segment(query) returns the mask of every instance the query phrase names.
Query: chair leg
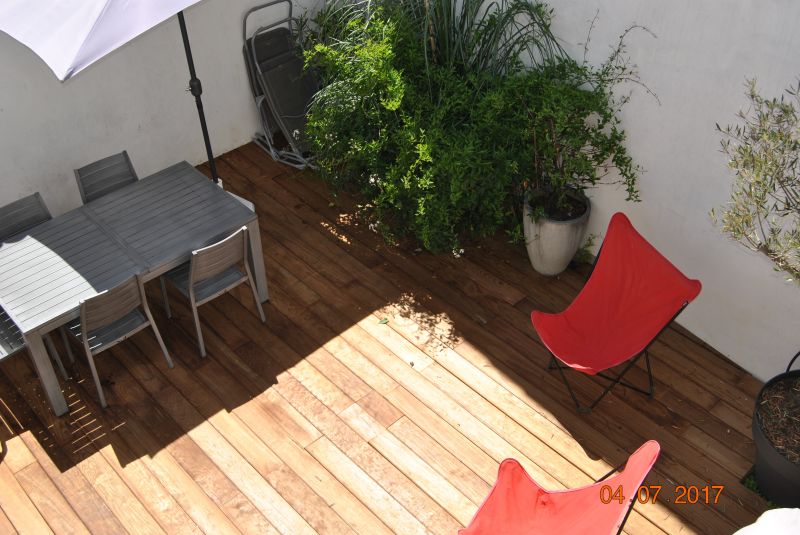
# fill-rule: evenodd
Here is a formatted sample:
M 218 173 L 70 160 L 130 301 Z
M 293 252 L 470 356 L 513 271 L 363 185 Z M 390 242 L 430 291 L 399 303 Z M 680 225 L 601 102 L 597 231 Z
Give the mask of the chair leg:
M 616 535 L 621 535 L 624 527 L 632 511 L 637 500 L 634 498 L 629 500 L 629 504 L 625 515 L 622 520 L 620 524 Z
M 159 278 L 162 295 L 163 300 L 163 304 L 166 315 L 169 320 L 172 316 L 168 299 L 167 290 L 164 276 L 159 277 Z
M 97 372 L 95 364 L 94 359 L 90 351 L 86 351 L 86 355 L 89 363 L 91 372 L 95 383 L 98 394 L 99 400 L 102 408 L 107 408 L 107 403 L 103 391 L 101 383 Z
M 172 369 L 174 366 L 173 362 L 164 343 L 159 331 L 153 318 L 147 302 L 143 300 L 142 307 L 155 336 L 164 356 L 169 368 Z M 163 283 L 163 277 L 162 280 L 162 285 Z
M 61 335 L 62 342 L 66 349 L 69 360 L 73 365 L 75 362 L 75 357 L 68 339 L 66 332 L 66 327 L 62 325 L 59 329 L 60 337 Z
M 551 360 L 548 365 L 548 369 L 557 368 L 576 406 L 579 413 L 588 413 L 618 384 L 649 396 L 653 398 L 653 381 L 649 358 L 649 352 L 645 351 L 629 361 L 625 368 L 614 378 L 606 374 L 598 373 L 597 376 L 609 381 L 609 383 L 599 397 L 594 400 L 589 407 L 581 406 L 564 372 L 564 367 L 557 360 L 555 356 L 551 356 Z M 644 354 L 648 372 L 649 390 L 644 390 L 621 379 L 635 364 Z
M 551 361 L 548 365 L 548 369 L 558 369 L 561 377 L 579 413 L 589 413 L 593 407 L 585 407 L 580 404 L 575 393 L 572 388 L 564 372 L 563 367 L 558 362 L 554 356 L 552 356 Z
M 204 344 L 198 312 L 197 306 L 193 302 L 191 304 L 197 336 L 198 344 L 201 358 L 206 357 L 206 352 Z
M 161 349 L 169 368 L 171 369 L 174 368 L 174 364 L 169 354 L 161 336 L 154 322 L 151 321 L 150 325 L 152 328 L 158 343 Z
M 647 394 L 651 399 L 654 397 L 654 384 L 651 365 L 649 353 L 647 348 L 644 353 L 645 355 L 645 359 L 648 376 L 649 390 Z
M 249 285 L 253 295 L 255 304 L 259 313 L 260 318 L 262 323 L 266 323 L 266 318 L 261 304 L 259 300 L 257 292 L 252 278 L 249 274 L 249 269 L 248 271 L 248 285 Z
M 625 387 L 643 394 L 651 398 L 652 398 L 654 393 L 652 371 L 650 365 L 649 353 L 646 350 L 635 357 L 621 373 L 615 377 L 602 373 L 598 373 L 597 375 L 615 384 L 619 384 Z M 638 386 L 632 384 L 622 379 L 625 374 L 642 356 L 644 356 L 648 373 L 648 389 L 646 390 Z
M 48 351 L 53 359 L 54 359 L 64 380 L 69 380 L 69 376 L 65 368 L 58 352 L 49 333 L 48 333 L 43 336 Z
M 639 495 L 635 495 L 629 498 L 628 503 L 628 507 L 622 521 L 619 525 L 618 532 L 617 530 L 616 535 L 621 535 L 624 527 L 630 514 L 631 513 L 636 502 L 636 497 Z M 595 484 L 605 480 L 613 474 L 619 472 L 627 465 L 627 460 L 610 471 L 600 478 L 595 481 Z

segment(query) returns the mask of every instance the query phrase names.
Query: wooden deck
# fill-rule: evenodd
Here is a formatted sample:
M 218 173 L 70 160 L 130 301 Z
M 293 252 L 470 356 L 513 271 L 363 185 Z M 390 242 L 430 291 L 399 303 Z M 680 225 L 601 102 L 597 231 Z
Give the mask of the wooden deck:
M 548 358 L 528 320 L 531 309 L 562 310 L 583 284 L 584 274 L 572 270 L 554 280 L 535 275 L 522 249 L 497 238 L 469 248 L 460 259 L 388 246 L 352 218 L 352 199 L 331 200 L 323 185 L 275 163 L 250 144 L 221 157 L 218 166 L 227 188 L 254 201 L 259 214 L 271 296 L 266 327 L 259 322 L 246 287 L 200 308 L 209 358 L 199 360 L 190 313 L 178 294 L 171 299 L 175 318 L 166 320 L 156 291 L 151 291 L 151 308 L 177 366 L 168 370 L 151 333 L 144 331 L 97 360 L 110 407 L 101 411 L 85 360 L 73 365 L 74 380 L 63 383 L 71 412 L 63 418 L 51 418 L 29 360 L 20 355 L 0 365 L 0 435 L 4 455 L 0 464 L 0 533 L 125 533 L 404 533 L 453 533 L 468 522 L 494 482 L 499 461 L 508 457 L 518 458 L 536 480 L 550 488 L 586 485 L 620 463 L 648 438 L 660 441 L 663 452 L 645 484 L 663 486 L 656 504 L 637 505 L 624 530 L 630 534 L 692 533 L 730 534 L 765 510 L 766 503 L 739 483 L 754 459 L 749 420 L 760 383 L 680 328 L 669 328 L 654 346 L 655 400 L 618 388 L 589 415 L 577 414 L 558 376 L 545 370 Z M 718 504 L 674 504 L 678 485 L 725 485 Z M 572 374 L 581 396 L 598 393 L 599 382 Z M 644 380 L 645 371 L 637 367 L 631 380 Z

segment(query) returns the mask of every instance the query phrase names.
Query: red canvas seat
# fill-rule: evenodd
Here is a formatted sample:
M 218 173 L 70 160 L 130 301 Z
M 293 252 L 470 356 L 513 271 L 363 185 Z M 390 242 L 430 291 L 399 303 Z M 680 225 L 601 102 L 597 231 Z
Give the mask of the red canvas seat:
M 644 353 L 649 367 L 649 357 L 646 353 L 647 348 L 657 336 L 701 291 L 701 282 L 686 277 L 637 232 L 624 214 L 616 213 L 611 220 L 594 269 L 587 283 L 570 306 L 562 312 L 555 314 L 534 311 L 531 316 L 532 322 L 541 340 L 556 359 L 570 368 L 594 375 L 616 366 Z
M 640 486 L 655 462 L 660 450 L 659 444 L 652 440 L 647 442 L 631 455 L 622 471 L 591 485 L 574 489 L 555 491 L 548 491 L 539 486 L 516 460 L 508 459 L 500 464 L 497 481 L 467 528 L 460 530 L 458 535 L 609 535 L 620 532 L 637 497 Z M 619 488 L 622 500 L 610 499 Z M 608 485 L 611 490 L 601 495 L 602 485 Z

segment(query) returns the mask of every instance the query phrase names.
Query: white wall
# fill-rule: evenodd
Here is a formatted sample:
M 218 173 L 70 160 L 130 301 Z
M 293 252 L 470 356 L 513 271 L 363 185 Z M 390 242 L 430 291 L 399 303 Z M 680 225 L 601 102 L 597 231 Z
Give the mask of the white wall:
M 80 199 L 72 169 L 127 148 L 139 176 L 144 176 L 183 159 L 196 164 L 207 160 L 193 96 L 186 92 L 189 76 L 177 18 L 173 17 L 61 84 L 35 53 L 0 31 L 0 64 L 4 72 L 0 79 L 0 205 L 39 190 L 53 214 L 57 215 L 79 205 Z M 256 0 L 206 0 L 184 11 L 197 72 L 203 84 L 203 102 L 215 154 L 223 153 L 248 142 L 257 128 L 257 117 L 249 89 L 242 55 L 241 20 L 246 8 L 265 2 Z M 315 5 L 318 0 L 301 0 L 300 5 Z
M 800 289 L 784 283 L 767 260 L 726 239 L 710 222 L 708 211 L 726 201 L 731 181 L 713 124 L 733 121 L 735 112 L 744 104 L 744 77 L 757 76 L 764 94 L 777 94 L 800 73 L 800 35 L 794 27 L 800 18 L 800 3 L 790 0 L 739 1 L 679 0 L 664 2 L 633 0 L 582 1 L 550 0 L 556 11 L 555 29 L 570 50 L 579 51 L 591 18 L 598 9 L 600 17 L 593 37 L 590 60 L 598 64 L 608 52 L 608 47 L 629 22 L 644 24 L 659 36 L 655 40 L 639 32 L 629 39 L 630 52 L 640 67 L 641 77 L 661 97 L 661 107 L 638 89 L 623 115 L 632 155 L 647 169 L 641 180 L 642 203 L 625 204 L 622 193 L 612 188 L 596 190 L 591 232 L 601 235 L 612 212 L 623 209 L 650 240 L 689 275 L 702 279 L 704 291 L 682 316 L 681 323 L 762 379 L 778 373 L 800 343 Z M 127 148 L 141 177 L 182 159 L 195 164 L 206 160 L 193 98 L 186 92 L 188 74 L 177 21 L 173 18 L 61 85 L 37 56 L 5 34 L 0 33 L 0 62 L 5 76 L 0 77 L 0 205 L 39 190 L 55 215 L 80 204 L 71 169 Z M 185 12 L 199 78 L 204 82 L 204 100 L 213 148 L 217 155 L 247 142 L 258 126 L 241 56 L 240 22 L 243 12 L 258 0 L 206 0 Z M 301 0 L 303 5 L 316 5 L 322 0 Z
M 623 190 L 607 186 L 593 192 L 594 204 L 590 232 L 602 235 L 612 213 L 624 210 L 643 234 L 689 276 L 701 279 L 704 288 L 699 297 L 680 317 L 680 323 L 762 380 L 782 371 L 791 356 L 800 348 L 800 287 L 786 282 L 767 259 L 726 238 L 712 223 L 708 211 L 727 202 L 732 181 L 714 124 L 733 124 L 736 112 L 747 105 L 744 93 L 745 77 L 757 77 L 762 95 L 777 95 L 800 75 L 800 35 L 795 28 L 800 16 L 800 3 L 790 0 L 720 2 L 715 0 L 674 0 L 667 2 L 632 0 L 573 1 L 549 0 L 555 11 L 555 31 L 570 52 L 581 53 L 590 19 L 599 11 L 599 18 L 590 43 L 590 61 L 597 65 L 607 56 L 620 33 L 632 22 L 644 25 L 657 35 L 656 40 L 640 31 L 629 36 L 629 51 L 644 81 L 660 97 L 660 106 L 640 89 L 633 88 L 633 97 L 623 114 L 623 125 L 630 137 L 627 144 L 635 160 L 646 169 L 640 183 L 642 203 L 625 203 Z

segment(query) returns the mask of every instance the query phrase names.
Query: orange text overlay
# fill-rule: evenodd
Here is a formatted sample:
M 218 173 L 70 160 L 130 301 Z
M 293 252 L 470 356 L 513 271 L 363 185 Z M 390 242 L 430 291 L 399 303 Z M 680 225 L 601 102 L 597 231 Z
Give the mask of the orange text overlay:
M 635 499 L 640 503 L 654 503 L 658 500 L 676 504 L 700 504 L 713 505 L 717 504 L 724 489 L 724 485 L 707 485 L 703 486 L 687 485 L 678 485 L 666 490 L 662 485 L 642 485 L 635 492 L 635 496 L 629 495 L 621 484 L 615 487 L 610 485 L 601 485 L 600 490 L 600 501 L 605 504 L 616 502 L 621 504 Z

